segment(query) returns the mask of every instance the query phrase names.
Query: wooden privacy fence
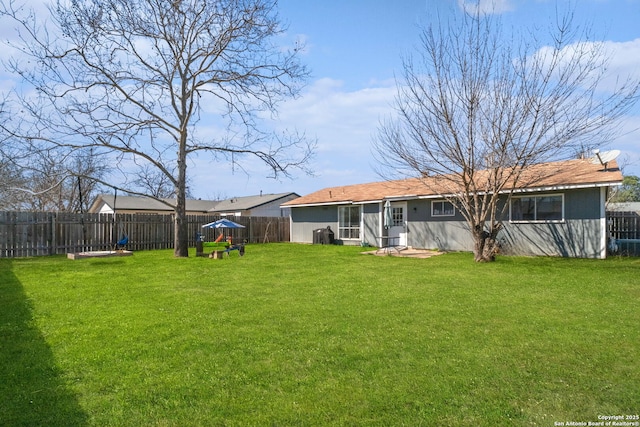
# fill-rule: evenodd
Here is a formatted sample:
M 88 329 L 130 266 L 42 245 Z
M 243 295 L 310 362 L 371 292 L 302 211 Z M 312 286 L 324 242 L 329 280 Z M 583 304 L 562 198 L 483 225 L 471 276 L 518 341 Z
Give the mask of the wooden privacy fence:
M 610 241 L 609 246 L 610 252 L 613 254 L 640 256 L 640 215 L 636 212 L 610 211 L 607 214 L 607 221 Z
M 174 224 L 173 215 L 151 214 L 116 214 L 114 219 L 113 214 L 86 214 L 39 212 L 0 212 L 0 256 L 5 258 L 50 255 L 90 251 L 101 251 L 111 249 L 116 241 L 124 235 L 128 236 L 127 249 L 135 251 L 173 248 L 174 236 Z M 224 230 L 202 229 L 202 225 L 221 218 L 209 215 L 187 215 L 189 246 L 195 246 L 196 237 L 201 234 L 207 240 L 214 240 L 220 232 L 250 243 L 289 242 L 289 218 L 275 217 L 233 217 L 234 221 L 246 227 L 242 229 Z

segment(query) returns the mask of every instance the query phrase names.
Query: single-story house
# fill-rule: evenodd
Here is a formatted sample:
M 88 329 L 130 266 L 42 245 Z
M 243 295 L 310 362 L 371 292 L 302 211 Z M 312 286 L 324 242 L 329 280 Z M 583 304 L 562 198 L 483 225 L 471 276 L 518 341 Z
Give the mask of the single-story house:
M 239 197 L 223 200 L 214 200 L 186 199 L 186 212 L 190 215 L 248 216 L 261 217 L 289 217 L 289 208 L 281 208 L 281 204 L 299 197 L 297 193 L 281 193 L 279 194 L 262 194 L 254 196 Z M 152 198 L 120 195 L 116 197 L 112 194 L 102 194 L 96 197 L 89 210 L 90 213 L 112 213 L 116 211 L 120 213 L 139 213 L 162 214 L 170 214 L 174 211 L 170 206 Z M 174 204 L 176 200 L 166 199 L 168 203 Z
M 112 194 L 100 194 L 94 200 L 88 211 L 90 213 L 103 213 L 110 214 L 115 212 L 131 214 L 136 213 L 161 214 L 170 214 L 174 211 L 170 206 L 150 197 L 135 196 L 117 195 L 117 197 Z M 186 199 L 186 213 L 192 215 L 206 215 L 209 211 L 218 201 L 204 200 Z M 170 199 L 166 199 L 167 203 L 175 204 L 175 200 Z
M 473 240 L 468 226 L 459 210 L 444 197 L 452 193 L 443 184 L 442 177 L 427 177 L 326 188 L 285 203 L 283 207 L 291 208 L 291 242 L 312 243 L 315 230 L 331 227 L 336 243 L 380 247 L 390 242 L 394 245 L 417 248 L 456 251 L 473 251 Z M 614 160 L 606 166 L 588 159 L 565 160 L 527 167 L 527 176 L 537 178 L 527 180 L 527 185 L 517 185 L 503 219 L 504 227 L 498 236 L 502 254 L 538 255 L 592 258 L 605 258 L 607 251 L 607 230 L 605 206 L 609 188 L 621 184 L 623 177 Z M 390 203 L 391 225 L 384 228 L 384 205 Z
M 301 196 L 295 193 L 291 192 L 289 193 L 267 194 L 262 194 L 253 196 L 237 197 L 219 201 L 209 211 L 209 213 L 221 216 L 242 216 L 265 217 L 288 217 L 291 209 L 280 206 L 284 203 L 296 199 Z
M 607 207 L 607 211 L 614 212 L 634 212 L 640 215 L 640 202 L 615 202 L 611 203 L 608 203 Z

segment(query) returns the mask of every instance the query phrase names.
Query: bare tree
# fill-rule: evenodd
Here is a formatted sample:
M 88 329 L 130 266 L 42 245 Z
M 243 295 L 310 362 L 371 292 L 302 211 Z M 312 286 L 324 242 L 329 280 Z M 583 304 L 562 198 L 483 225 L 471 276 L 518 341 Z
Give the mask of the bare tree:
M 175 198 L 175 188 L 168 176 L 157 169 L 147 164 L 139 168 L 138 176 L 133 182 L 141 191 L 156 199 L 168 199 Z M 185 197 L 190 197 L 188 186 L 185 193 Z
M 99 189 L 99 185 L 96 180 L 102 178 L 107 170 L 100 157 L 93 156 L 91 150 L 85 152 L 77 151 L 72 159 L 65 159 L 58 157 L 47 157 L 45 153 L 30 153 L 28 163 L 20 164 L 13 161 L 20 155 L 5 155 L 0 148 L 0 197 L 0 209 L 9 210 L 71 212 L 86 212 Z
M 298 48 L 284 49 L 276 44 L 276 37 L 284 33 L 276 11 L 276 0 L 78 0 L 71 2 L 59 1 L 49 8 L 51 20 L 43 27 L 12 2 L 3 4 L 2 13 L 19 24 L 21 42 L 14 45 L 22 54 L 8 64 L 10 70 L 21 75 L 37 91 L 25 93 L 20 98 L 21 116 L 4 126 L 4 131 L 41 150 L 71 151 L 92 146 L 96 155 L 110 156 L 112 166 L 125 180 L 118 188 L 133 194 L 156 195 L 140 184 L 139 171 L 155 171 L 153 175 L 171 183 L 175 197 L 175 256 L 189 256 L 185 209 L 188 158 L 202 152 L 210 153 L 214 162 L 233 156 L 234 163 L 244 156 L 256 157 L 265 163 L 273 176 L 289 175 L 293 169 L 305 170 L 315 144 L 296 132 L 276 135 L 262 129 L 260 116 L 276 114 L 279 101 L 298 95 L 308 71 L 298 62 Z
M 571 15 L 558 19 L 551 34 L 553 45 L 543 45 L 531 34 L 526 37 L 507 34 L 498 18 L 477 12 L 448 23 L 442 22 L 423 31 L 419 53 L 403 61 L 403 77 L 398 81 L 396 103 L 398 117 L 382 122 L 373 148 L 384 169 L 392 169 L 407 175 L 438 177 L 424 182 L 436 183 L 465 218 L 473 237 L 475 261 L 490 261 L 494 259 L 498 243 L 497 238 L 514 188 L 541 178 L 526 173 L 529 166 L 546 161 L 571 157 L 610 140 L 614 123 L 637 101 L 638 81 L 627 80 L 605 93 L 604 88 L 607 59 L 602 43 L 590 42 L 585 32 L 573 30 Z
M 5 157 L 0 157 L 0 210 L 20 210 L 21 206 L 23 206 L 26 196 L 24 192 L 19 191 L 16 189 L 26 187 L 26 181 L 19 168 Z

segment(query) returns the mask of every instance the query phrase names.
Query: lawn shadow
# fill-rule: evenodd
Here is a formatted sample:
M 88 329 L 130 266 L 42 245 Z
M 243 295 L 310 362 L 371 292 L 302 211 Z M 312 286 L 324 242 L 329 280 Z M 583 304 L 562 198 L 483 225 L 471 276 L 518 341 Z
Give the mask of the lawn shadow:
M 13 272 L 11 261 L 0 259 L 0 425 L 13 426 L 87 426 L 87 418 L 76 397 L 63 382 L 60 369 L 56 366 L 53 353 L 33 321 L 32 309 L 21 284 Z

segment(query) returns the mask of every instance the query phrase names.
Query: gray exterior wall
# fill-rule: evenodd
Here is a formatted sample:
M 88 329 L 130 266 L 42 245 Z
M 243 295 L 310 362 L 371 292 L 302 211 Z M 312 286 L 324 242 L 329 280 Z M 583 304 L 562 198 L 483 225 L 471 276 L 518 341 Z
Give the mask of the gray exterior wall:
M 600 188 L 564 191 L 565 222 L 559 223 L 513 223 L 505 222 L 505 228 L 499 236 L 504 253 L 508 254 L 529 255 L 544 255 L 589 258 L 599 258 L 603 252 L 602 244 L 603 222 L 601 218 Z
M 422 249 L 437 249 L 453 251 L 471 251 L 473 248 L 473 242 L 466 222 L 460 213 L 456 208 L 454 216 L 448 216 L 444 217 L 432 216 L 432 203 L 443 199 L 435 199 L 433 200 L 417 200 L 409 201 L 408 206 L 408 231 L 407 238 L 409 246 Z
M 333 206 L 320 206 L 297 208 L 291 208 L 291 241 L 298 243 L 313 243 L 313 230 L 330 226 L 334 232 L 337 240 L 338 234 L 338 207 Z
M 361 221 L 360 240 L 339 240 L 338 205 L 292 208 L 291 211 L 291 241 L 298 243 L 313 243 L 313 230 L 329 226 L 334 233 L 336 243 L 346 245 L 360 245 L 364 242 L 369 242 L 370 245 L 374 246 L 376 236 L 378 236 L 379 213 L 379 204 L 370 204 L 366 205 L 354 205 L 361 208 Z M 352 206 L 350 205 L 340 205 L 343 206 Z
M 498 236 L 503 254 L 537 256 L 535 255 L 592 258 L 599 258 L 602 254 L 602 226 L 599 188 L 592 188 L 539 194 L 564 194 L 564 221 L 547 223 L 509 222 L 507 211 L 503 229 Z M 431 217 L 431 201 L 420 200 L 409 203 L 409 219 L 408 244 L 416 248 L 439 249 L 454 251 L 472 251 L 473 242 L 469 228 L 465 220 L 457 210 L 455 217 Z
M 362 221 L 363 227 L 361 230 L 361 242 L 371 246 L 377 246 L 381 243 L 378 238 L 380 234 L 380 203 L 373 203 L 362 206 Z
M 602 212 L 599 188 L 558 191 L 531 195 L 564 194 L 564 221 L 547 223 L 509 222 L 507 213 L 503 228 L 498 237 L 501 244 L 503 253 L 515 255 L 534 255 L 597 258 L 602 255 Z M 432 200 L 428 199 L 407 200 L 407 244 L 415 248 L 449 250 L 447 251 L 472 251 L 473 241 L 467 224 L 462 215 L 456 209 L 455 216 L 437 217 L 432 216 Z M 292 228 L 291 239 L 295 242 L 312 243 L 313 229 L 331 227 L 338 239 L 338 206 L 327 206 L 323 207 L 292 208 Z M 361 242 L 374 246 L 379 245 L 381 211 L 380 202 L 362 205 Z M 361 244 L 356 241 L 344 241 L 343 244 Z
M 290 217 L 290 208 L 280 208 L 281 204 L 299 197 L 297 194 L 293 194 L 250 208 L 250 202 L 259 203 L 261 197 L 254 197 L 246 198 L 235 206 L 227 200 L 221 203 L 222 206 L 218 205 L 220 209 L 214 213 L 223 216 L 244 216 L 267 217 Z
M 290 213 L 290 208 L 281 208 L 280 205 L 285 202 L 297 197 L 298 196 L 293 196 L 265 204 L 252 209 L 249 211 L 250 216 L 279 217 L 288 217 Z
M 501 251 L 506 254 L 538 256 L 537 255 L 589 258 L 599 258 L 602 252 L 600 235 L 601 225 L 600 220 L 587 220 L 567 220 L 563 223 L 537 224 L 508 224 L 500 235 Z

